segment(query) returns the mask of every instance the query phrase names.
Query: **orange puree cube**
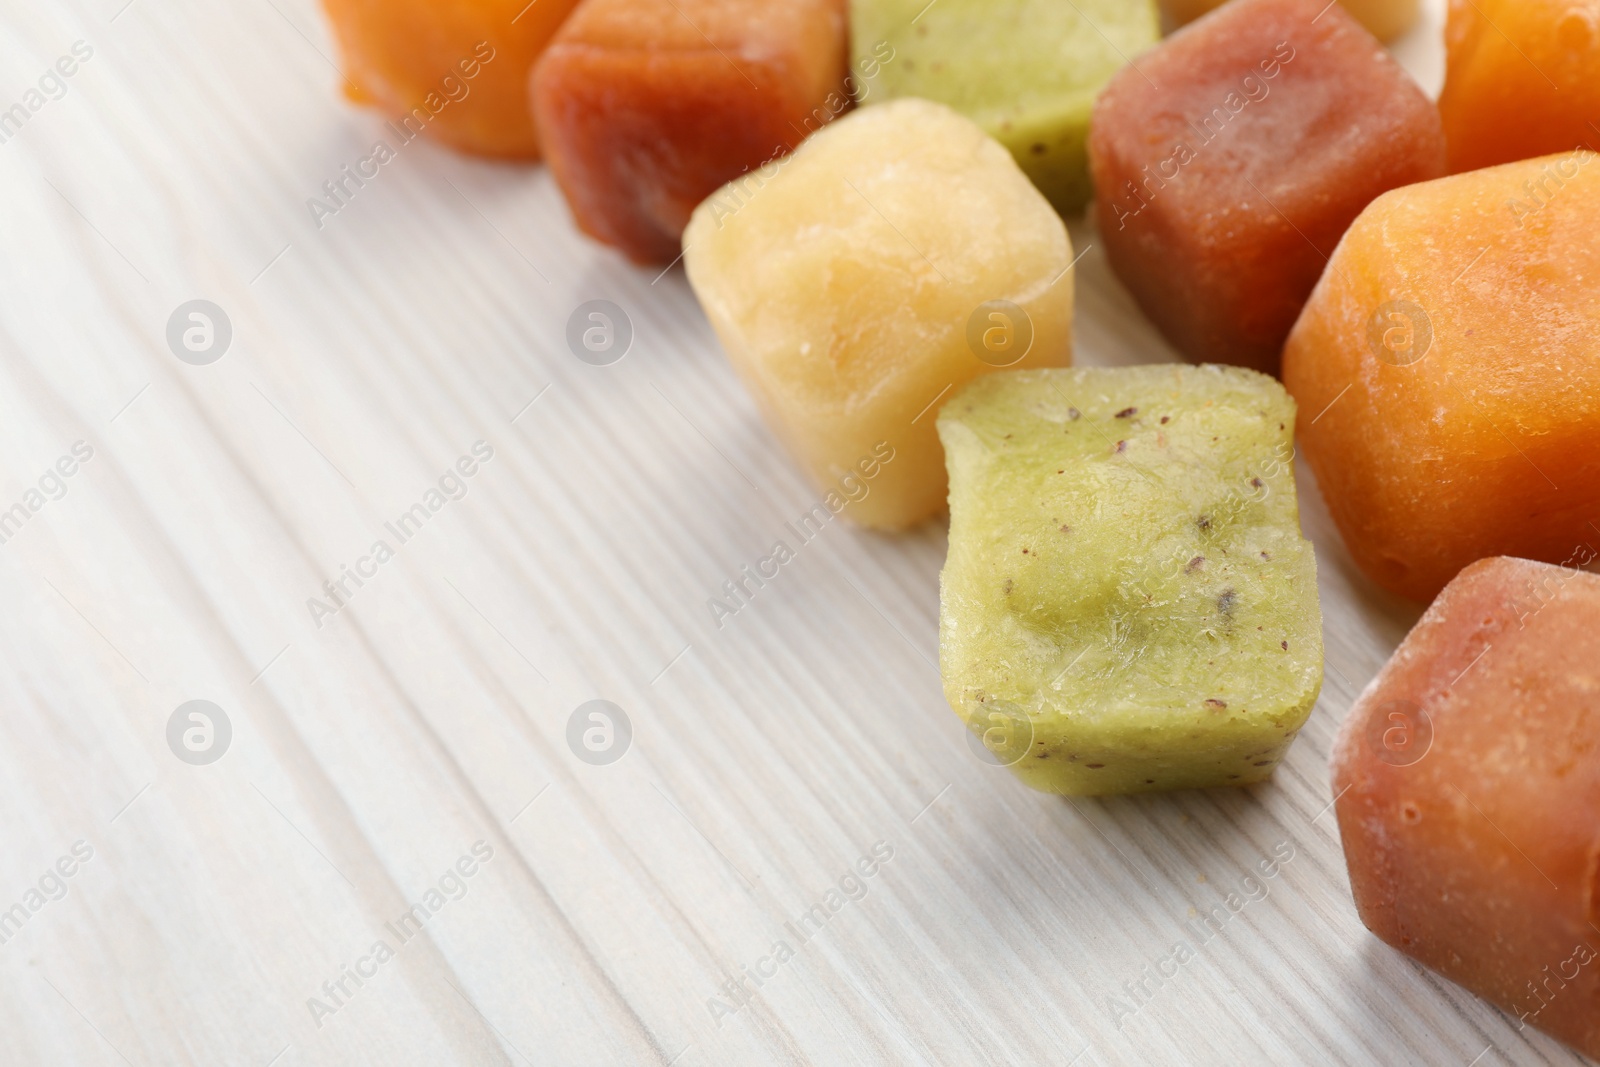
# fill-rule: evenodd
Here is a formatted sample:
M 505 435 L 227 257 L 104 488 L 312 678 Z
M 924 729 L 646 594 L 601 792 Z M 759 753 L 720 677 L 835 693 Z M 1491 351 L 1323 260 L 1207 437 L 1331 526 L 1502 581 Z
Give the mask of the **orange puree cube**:
M 847 23 L 844 0 L 585 0 L 560 32 L 534 74 L 532 90 L 535 111 L 550 165 L 582 230 L 640 262 L 669 262 L 679 256 L 681 235 L 695 206 L 723 184 L 784 154 L 847 107 Z
M 1363 922 L 1385 942 L 1503 1008 L 1522 1025 L 1536 1026 L 1593 1057 L 1600 1057 L 1600 577 L 1570 568 L 1501 557 L 1475 562 L 1448 585 L 1352 709 L 1341 730 L 1332 761 L 1337 816 L 1356 904 Z M 1597 553 L 1587 546 L 1575 562 L 1592 561 Z
M 413 133 L 423 129 L 458 150 L 496 157 L 537 159 L 539 148 L 526 90 L 530 68 L 578 0 L 542 0 L 530 6 L 526 0 L 323 0 L 343 55 L 349 97 L 378 106 Z
M 1117 275 L 1173 346 L 1195 362 L 1229 363 L 1276 373 L 1282 345 L 1345 229 L 1372 199 L 1387 190 L 1445 174 L 1445 145 L 1436 109 L 1410 77 L 1343 8 L 1326 0 L 1235 0 L 1166 40 L 1115 76 L 1097 101 L 1091 125 L 1090 152 L 1100 239 Z
M 1439 104 L 1448 140 L 1451 171 L 1460 172 L 1582 147 L 1600 148 L 1600 0 L 1451 0 L 1447 37 L 1447 75 Z
M 1409 598 L 1427 600 L 1467 563 L 1503 553 L 1555 563 L 1594 536 L 1600 519 L 1600 206 L 1600 154 L 1582 151 L 1459 175 L 1391 192 L 1375 201 L 1352 226 L 1287 343 L 1282 373 L 1303 414 L 1299 440 L 1355 562 L 1379 585 Z
M 1390 40 L 1406 32 L 1416 22 L 1420 6 L 1419 0 L 1341 0 L 1342 6 L 1358 19 L 1371 33 L 1384 40 Z M 1225 0 L 1161 0 L 1162 13 L 1168 25 L 1181 26 L 1220 6 Z

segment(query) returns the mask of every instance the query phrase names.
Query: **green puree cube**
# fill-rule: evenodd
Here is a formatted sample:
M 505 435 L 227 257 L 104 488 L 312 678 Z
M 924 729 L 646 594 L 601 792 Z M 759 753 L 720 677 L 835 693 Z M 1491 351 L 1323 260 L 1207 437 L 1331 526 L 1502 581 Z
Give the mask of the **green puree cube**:
M 941 581 L 941 665 L 946 698 L 992 752 L 1035 789 L 1077 796 L 1247 784 L 1268 778 L 1313 708 L 1322 680 L 1321 622 L 1312 546 L 1300 536 L 1293 462 L 1295 403 L 1276 380 L 1240 367 L 1162 365 L 1130 368 L 1001 372 L 979 378 L 949 400 L 937 420 L 950 474 L 950 550 Z
M 852 0 L 851 35 L 858 98 L 866 105 L 908 95 L 939 101 L 970 117 L 1003 144 L 1061 214 L 1080 211 L 1091 197 L 1086 144 L 1093 101 L 1100 90 L 1133 56 L 1158 42 L 1159 21 L 1154 0 L 935 0 Z

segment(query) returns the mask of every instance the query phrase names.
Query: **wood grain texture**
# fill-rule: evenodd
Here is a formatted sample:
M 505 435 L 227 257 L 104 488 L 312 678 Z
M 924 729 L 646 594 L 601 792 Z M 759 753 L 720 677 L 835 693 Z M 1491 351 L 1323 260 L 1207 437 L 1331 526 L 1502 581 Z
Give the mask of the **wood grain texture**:
M 656 277 L 579 238 L 544 170 L 478 163 L 415 142 L 318 229 L 305 202 L 382 134 L 379 120 L 342 102 L 328 35 L 311 0 L 9 0 L 0 9 L 0 108 L 80 39 L 94 54 L 0 151 L 0 508 L 11 506 L 79 439 L 95 454 L 0 550 L 0 910 L 11 906 L 79 839 L 94 855 L 0 947 L 0 1060 L 8 1064 L 936 1064 L 1574 1064 L 1580 1059 L 1375 942 L 1355 918 L 1329 803 L 1326 760 L 1336 724 L 1417 615 L 1355 574 L 1303 469 L 1305 528 L 1319 550 L 1329 666 L 1322 702 L 1274 783 L 1244 791 L 1082 802 L 1035 795 L 973 758 L 938 686 L 936 622 L 942 527 L 892 539 L 833 524 L 720 629 L 705 604 L 815 500 L 728 369 L 678 269 Z M 1078 268 L 1080 362 L 1109 364 L 1171 359 L 1091 246 Z M 1275 848 L 1294 849 L 1270 888 L 1125 1019 L 1111 1005 Z M 563 339 L 572 309 L 598 297 L 625 307 L 637 334 L 626 359 L 605 368 L 578 362 Z M 215 301 L 233 322 L 232 348 L 209 367 L 178 362 L 164 340 L 173 308 L 194 297 Z M 633 722 L 632 748 L 608 767 L 581 763 L 566 744 L 568 716 L 595 697 L 617 702 Z M 234 725 L 228 754 L 208 767 L 176 760 L 164 736 L 173 709 L 193 698 L 216 702 Z M 402 546 L 385 530 L 479 440 L 494 448 L 466 488 Z M 480 840 L 494 855 L 404 944 L 388 928 Z M 397 549 L 338 614 L 316 627 L 305 603 L 382 538 Z M 315 1020 L 306 1003 L 383 938 L 395 952 L 333 1015 Z M 788 930 L 879 844 L 893 855 L 806 939 Z M 734 1015 L 713 1017 L 707 1002 L 784 941 L 793 950 Z M 1404 54 L 1437 89 L 1440 4 Z

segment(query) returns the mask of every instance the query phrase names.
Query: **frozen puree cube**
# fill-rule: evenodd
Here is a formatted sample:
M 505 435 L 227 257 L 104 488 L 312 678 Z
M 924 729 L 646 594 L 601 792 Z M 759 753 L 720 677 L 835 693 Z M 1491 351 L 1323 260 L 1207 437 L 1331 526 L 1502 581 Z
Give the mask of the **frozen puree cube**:
M 1389 944 L 1500 1006 L 1523 1024 L 1535 1025 L 1594 1057 L 1600 1057 L 1600 578 L 1577 570 L 1503 557 L 1475 562 L 1448 585 L 1349 713 L 1334 748 L 1333 778 L 1338 820 L 1358 912 L 1368 928 Z
M 1237 367 L 1162 365 L 1115 369 L 1044 370 L 987 375 L 951 399 L 938 419 L 951 477 L 949 555 L 942 575 L 941 670 L 949 704 L 1028 785 L 1044 791 L 1082 795 L 1248 784 L 1268 778 L 1313 708 L 1322 684 L 1322 638 L 1313 549 L 1300 535 L 1292 456 L 1295 404 L 1275 380 Z
M 377 105 L 413 134 L 423 129 L 456 149 L 495 157 L 537 159 L 539 148 L 527 94 L 527 82 L 532 65 L 578 0 L 545 0 L 533 7 L 519 0 L 323 0 L 342 54 L 347 78 L 346 93 L 356 101 Z
M 1060 212 L 1080 212 L 1090 196 L 1085 143 L 1094 96 L 1118 69 L 1158 39 L 1158 22 L 1153 0 L 937 0 L 855 0 L 850 11 L 858 96 L 867 104 L 910 95 L 943 102 L 971 117 L 1010 150 L 1024 170 Z
M 684 239 L 689 280 L 730 358 L 779 434 L 819 486 L 829 487 L 886 443 L 894 457 L 845 514 L 864 525 L 894 529 L 928 518 L 943 509 L 947 475 L 935 425 L 938 404 L 969 379 L 1000 366 L 1056 366 L 1071 363 L 1072 249 L 1065 225 L 1001 147 L 970 121 L 939 104 L 909 99 L 852 113 L 813 136 L 792 157 L 717 192 L 698 209 Z
M 1383 40 L 1390 40 L 1406 32 L 1415 24 L 1420 8 L 1419 0 L 1341 0 L 1342 6 L 1354 16 L 1372 33 Z M 1181 26 L 1220 6 L 1225 0 L 1161 0 L 1161 8 L 1169 25 Z
M 1213 15 L 1179 32 L 1112 80 L 1096 105 L 1090 150 L 1096 188 L 1098 229 L 1112 267 L 1171 343 L 1190 358 L 1276 371 L 1282 344 L 1344 231 L 1367 203 L 1385 190 L 1444 174 L 1445 148 L 1437 111 L 1403 69 L 1343 9 L 1321 0 L 1234 0 Z
M 582 230 L 641 262 L 669 262 L 680 254 L 680 237 L 694 207 L 720 185 L 783 154 L 846 107 L 847 23 L 843 0 L 584 0 L 552 43 L 532 78 L 534 109 L 551 168 Z
M 1590 522 L 1600 522 L 1600 186 L 1600 154 L 1583 151 L 1464 174 L 1391 192 L 1373 203 L 1351 228 L 1285 348 L 1284 381 L 1310 419 L 1300 443 L 1354 559 L 1374 582 L 1406 597 L 1427 601 L 1468 562 L 1502 553 L 1557 563 L 1596 533 Z
M 1447 35 L 1447 76 L 1439 104 L 1447 137 L 1451 170 L 1459 172 L 1570 150 L 1581 145 L 1600 150 L 1600 0 L 1452 0 Z

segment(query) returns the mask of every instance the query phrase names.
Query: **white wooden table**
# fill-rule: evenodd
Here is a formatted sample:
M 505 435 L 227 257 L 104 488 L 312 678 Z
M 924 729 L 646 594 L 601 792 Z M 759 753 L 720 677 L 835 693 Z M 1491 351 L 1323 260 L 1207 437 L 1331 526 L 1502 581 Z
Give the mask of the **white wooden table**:
M 1306 530 L 1319 550 L 1329 666 L 1322 701 L 1276 781 L 1252 790 L 1082 802 L 1035 795 L 972 756 L 935 669 L 940 527 L 893 539 L 834 524 L 720 629 L 705 604 L 815 499 L 734 380 L 678 269 L 657 277 L 578 237 L 544 170 L 480 163 L 413 143 L 319 230 L 305 202 L 379 136 L 379 120 L 339 99 L 331 42 L 313 0 L 5 0 L 0 35 L 0 110 L 19 100 L 79 40 L 93 52 L 0 148 L 0 510 L 21 504 L 0 553 L 0 911 L 0 1062 L 8 1064 L 962 1064 L 1574 1064 L 1579 1058 L 1400 957 L 1363 931 L 1348 895 L 1325 766 L 1336 724 L 1418 614 L 1358 577 L 1303 469 Z M 1092 248 L 1078 268 L 1080 363 L 1129 363 L 1171 358 Z M 607 367 L 580 363 L 564 341 L 569 315 L 591 298 L 622 306 L 636 334 L 625 358 Z M 221 359 L 199 366 L 173 356 L 167 319 L 194 298 L 223 308 L 233 335 Z M 567 742 L 574 709 L 601 698 L 625 710 L 632 740 L 614 763 L 586 763 Z M 232 736 L 191 737 L 209 765 L 178 759 L 167 724 L 192 699 L 221 708 Z M 479 443 L 485 459 L 404 539 L 388 529 Z M 1401 53 L 1437 89 L 1438 5 Z M 1203 945 L 1190 920 L 1252 885 L 1261 889 Z M 1275 878 L 1245 882 L 1276 851 Z M 1195 958 L 1166 962 L 1180 940 Z

